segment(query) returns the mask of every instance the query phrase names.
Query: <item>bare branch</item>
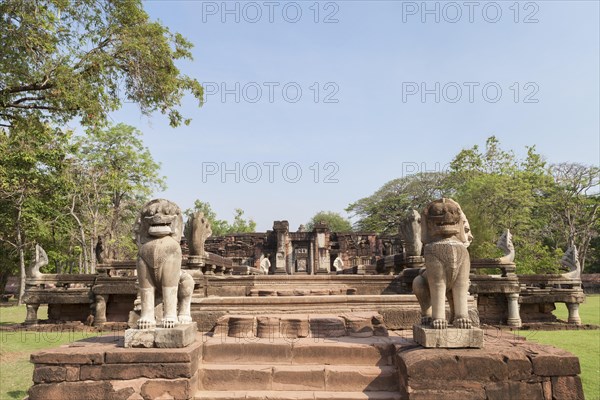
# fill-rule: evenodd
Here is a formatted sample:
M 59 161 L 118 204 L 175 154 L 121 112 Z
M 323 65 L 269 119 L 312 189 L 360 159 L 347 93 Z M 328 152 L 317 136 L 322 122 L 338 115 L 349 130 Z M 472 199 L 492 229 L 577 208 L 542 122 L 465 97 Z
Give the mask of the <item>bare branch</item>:
M 16 105 L 26 101 L 34 101 L 45 100 L 46 98 L 46 96 L 28 97 L 27 96 L 22 98 L 21 98 L 9 104 L 8 107 L 11 107 L 12 105 Z

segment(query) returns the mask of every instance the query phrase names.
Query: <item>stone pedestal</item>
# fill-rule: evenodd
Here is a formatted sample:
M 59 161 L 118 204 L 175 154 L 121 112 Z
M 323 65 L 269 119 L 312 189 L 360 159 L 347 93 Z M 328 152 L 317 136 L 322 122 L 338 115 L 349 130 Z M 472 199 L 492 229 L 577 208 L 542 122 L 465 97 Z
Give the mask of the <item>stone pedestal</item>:
M 483 348 L 483 330 L 478 328 L 466 329 L 451 328 L 441 329 L 435 329 L 419 325 L 413 325 L 413 338 L 415 342 L 426 348 Z
M 135 329 L 126 329 L 124 337 L 124 347 L 129 348 L 183 348 L 193 343 L 197 332 L 197 325 L 194 321 L 193 323 L 179 325 L 174 328 Z
M 259 338 L 273 338 L 278 336 L 280 327 L 280 318 L 275 316 L 259 316 L 256 318 L 257 322 L 257 332 L 256 336 Z
M 579 376 L 580 368 L 578 358 L 564 350 L 525 341 L 521 338 L 496 331 L 488 331 L 485 337 L 485 347 L 481 349 L 433 349 L 418 348 L 401 344 L 396 346 L 396 363 L 399 373 L 399 387 L 402 399 L 411 400 L 434 399 L 486 399 L 491 400 L 514 399 L 572 399 L 583 400 L 584 396 Z
M 33 376 L 34 385 L 29 389 L 29 400 L 72 399 L 171 399 L 193 400 L 196 394 L 198 385 L 199 367 L 203 342 L 200 333 L 195 333 L 193 344 L 181 349 L 145 349 L 123 348 L 123 336 L 110 335 L 90 338 L 54 349 L 46 350 L 32 354 L 31 361 L 35 365 Z
M 243 338 L 254 338 L 256 335 L 256 322 L 254 316 L 240 315 L 233 315 L 229 317 L 228 336 L 242 339 Z
M 286 269 L 285 255 L 283 252 L 279 252 L 276 254 L 275 267 L 275 272 L 273 272 L 277 275 L 287 275 L 288 273 Z

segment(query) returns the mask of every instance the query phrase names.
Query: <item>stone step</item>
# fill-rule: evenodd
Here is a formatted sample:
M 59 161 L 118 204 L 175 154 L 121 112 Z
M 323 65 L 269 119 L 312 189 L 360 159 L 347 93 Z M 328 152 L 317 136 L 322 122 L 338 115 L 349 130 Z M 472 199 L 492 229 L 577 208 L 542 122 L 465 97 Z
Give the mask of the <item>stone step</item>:
M 242 391 L 251 390 L 266 391 L 270 390 L 279 391 L 323 391 L 334 392 L 393 391 L 397 391 L 399 378 L 396 368 L 392 366 L 323 365 L 281 365 L 275 366 L 261 365 L 205 364 L 200 366 L 199 377 L 199 386 L 200 390 L 219 391 Z
M 193 400 L 404 400 L 398 392 L 388 391 L 343 392 L 309 391 L 204 391 L 202 392 L 198 391 Z
M 395 345 L 400 343 L 403 339 L 398 337 L 384 337 L 356 338 L 346 337 L 335 339 L 322 339 L 306 338 L 291 340 L 280 339 L 268 340 L 264 339 L 244 340 L 238 340 L 228 337 L 212 337 L 203 344 L 203 363 L 228 364 L 240 365 L 247 364 L 260 364 L 279 365 L 283 364 L 334 365 L 366 365 L 370 366 L 393 365 L 395 353 Z

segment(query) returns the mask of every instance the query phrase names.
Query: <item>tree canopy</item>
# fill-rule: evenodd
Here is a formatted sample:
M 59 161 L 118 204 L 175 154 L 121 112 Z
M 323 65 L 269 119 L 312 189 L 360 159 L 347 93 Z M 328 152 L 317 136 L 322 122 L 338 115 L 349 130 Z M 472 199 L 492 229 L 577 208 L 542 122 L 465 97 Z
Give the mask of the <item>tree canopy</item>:
M 35 129 L 30 126 L 23 130 L 18 124 L 10 128 L 11 135 L 0 134 L 0 252 L 5 254 L 3 273 L 19 273 L 24 280 L 25 265 L 29 262 L 27 253 L 37 242 L 44 247 L 49 257 L 49 264 L 45 272 L 94 272 L 96 261 L 95 249 L 100 236 L 103 241 L 105 259 L 132 259 L 136 250 L 131 235 L 131 230 L 139 209 L 155 189 L 164 188 L 164 180 L 159 174 L 160 165 L 155 162 L 139 137 L 141 133 L 131 126 L 121 124 L 94 129 L 84 136 L 74 136 L 72 132 L 54 129 L 44 124 Z
M 154 189 L 162 187 L 165 181 L 158 175 L 159 167 L 141 141 L 140 132 L 126 125 L 110 125 L 108 115 L 126 102 L 137 103 L 145 116 L 157 111 L 168 116 L 171 126 L 190 123 L 179 111 L 181 99 L 189 92 L 202 106 L 204 90 L 197 80 L 181 73 L 175 63 L 192 59 L 192 44 L 181 35 L 150 19 L 139 0 L 8 0 L 0 2 L 0 39 L 3 45 L 0 60 L 0 213 L 0 250 L 1 258 L 0 285 L 7 275 L 18 271 L 21 277 L 21 294 L 24 286 L 26 255 L 36 242 L 44 245 L 50 260 L 47 272 L 94 272 L 95 248 L 101 235 L 106 258 L 130 258 L 135 250 L 129 232 L 137 211 Z M 82 126 L 87 135 L 77 137 L 62 127 L 71 122 Z
M 182 96 L 188 91 L 202 104 L 204 90 L 197 80 L 181 74 L 175 64 L 176 60 L 192 58 L 191 51 L 192 45 L 182 35 L 172 32 L 159 22 L 151 21 L 139 0 L 108 1 L 104 0 L 8 0 L 0 3 L 0 39 L 3 47 L 0 59 L 0 126 L 9 127 L 16 123 L 53 122 L 61 124 L 75 118 L 85 125 L 103 124 L 108 113 L 119 108 L 124 100 L 137 103 L 144 115 L 159 111 L 168 116 L 172 127 L 189 122 L 178 110 Z
M 337 232 L 348 232 L 352 231 L 352 226 L 349 220 L 343 217 L 338 213 L 330 211 L 320 211 L 313 216 L 306 224 L 306 229 L 310 231 L 314 229 L 315 224 L 320 223 L 324 223 L 328 225 L 330 231 Z
M 573 163 L 548 165 L 534 147 L 527 147 L 525 157 L 519 158 L 511 151 L 504 150 L 494 136 L 488 138 L 483 150 L 477 145 L 459 152 L 453 159 L 447 172 L 428 172 L 405 176 L 388 182 L 372 195 L 350 204 L 346 210 L 358 217 L 354 228 L 388 234 L 397 234 L 400 221 L 408 209 L 422 210 L 427 203 L 442 196 L 451 197 L 458 201 L 468 218 L 475 239 L 469 250 L 474 258 L 499 256 L 495 243 L 500 234 L 507 228 L 511 230 L 516 249 L 518 271 L 522 273 L 533 272 L 554 272 L 558 270 L 560 256 L 572 243 L 578 247 L 581 266 L 591 271 L 600 270 L 600 222 L 599 167 Z
M 485 150 L 481 151 L 477 145 L 459 152 L 450 164 L 450 172 L 446 181 L 452 195 L 460 204 L 468 218 L 475 239 L 470 249 L 473 257 L 490 257 L 496 254 L 495 242 L 500 234 L 507 228 L 511 230 L 517 253 L 517 264 L 520 272 L 545 272 L 556 271 L 561 251 L 555 247 L 546 245 L 543 241 L 542 229 L 548 224 L 547 215 L 548 197 L 553 185 L 553 181 L 545 162 L 533 147 L 527 148 L 527 156 L 523 159 L 517 158 L 513 152 L 503 150 L 495 137 L 490 137 L 486 142 Z
M 54 233 L 63 227 L 65 221 L 61 212 L 66 185 L 63 172 L 68 165 L 66 161 L 71 148 L 70 143 L 70 133 L 43 126 L 25 128 L 18 124 L 12 130 L 12 135 L 0 135 L 0 248 L 0 253 L 4 253 L 0 282 L 4 281 L 10 273 L 18 272 L 21 278 L 20 297 L 23 295 L 26 259 L 25 249 L 32 246 L 34 241 L 43 239 L 59 242 Z
M 354 225 L 355 230 L 376 232 L 384 234 L 397 234 L 399 224 L 407 210 L 414 208 L 420 210 L 431 201 L 444 195 L 444 180 L 447 176 L 443 173 L 420 173 L 409 175 L 389 181 L 373 194 L 350 204 L 345 210 L 359 219 Z
M 195 212 L 202 212 L 211 224 L 212 236 L 221 236 L 236 233 L 244 233 L 255 232 L 256 226 L 256 222 L 250 218 L 246 220 L 243 216 L 245 211 L 237 207 L 234 211 L 234 219 L 232 223 L 218 218 L 216 213 L 208 202 L 203 202 L 200 200 L 195 200 L 193 208 L 185 210 L 184 213 L 188 218 Z
M 133 258 L 136 250 L 131 237 L 131 229 L 141 206 L 155 190 L 165 190 L 165 178 L 159 175 L 160 165 L 154 161 L 149 151 L 143 144 L 140 131 L 123 123 L 103 129 L 97 128 L 89 129 L 88 134 L 76 138 L 75 143 L 77 151 L 71 159 L 69 201 L 69 214 L 73 217 L 80 229 L 78 240 L 83 247 L 83 254 L 85 270 L 93 271 L 95 264 L 94 250 L 100 235 L 103 239 L 104 259 L 120 259 Z M 87 240 L 82 229 L 87 231 Z

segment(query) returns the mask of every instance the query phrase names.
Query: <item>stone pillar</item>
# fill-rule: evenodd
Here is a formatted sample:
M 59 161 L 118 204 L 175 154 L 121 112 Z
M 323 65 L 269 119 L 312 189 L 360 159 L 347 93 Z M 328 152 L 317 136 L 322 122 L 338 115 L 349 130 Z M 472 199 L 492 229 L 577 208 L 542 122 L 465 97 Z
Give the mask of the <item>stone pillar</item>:
M 579 303 L 566 303 L 566 305 L 568 309 L 568 323 L 571 324 L 581 325 L 581 320 L 579 314 Z
M 519 312 L 519 306 L 518 302 L 519 294 L 517 293 L 510 293 L 506 295 L 508 303 L 508 314 L 507 325 L 514 327 L 521 327 L 522 323 Z
M 275 231 L 277 240 L 277 250 L 275 256 L 275 274 L 287 274 L 288 272 L 287 263 L 288 259 L 289 225 L 288 221 L 274 221 L 273 230 Z
M 100 326 L 107 321 L 106 316 L 106 310 L 107 296 L 105 295 L 95 294 L 95 307 L 94 326 Z
M 286 247 L 287 252 L 286 261 L 286 269 L 288 274 L 292 275 L 295 273 L 295 269 L 294 254 L 293 247 L 290 240 L 289 242 L 288 240 L 288 244 Z
M 26 307 L 27 312 L 26 314 L 26 318 L 24 322 L 26 324 L 37 324 L 38 322 L 38 318 L 37 314 L 39 306 L 39 304 L 27 304 Z
M 331 269 L 330 263 L 331 263 L 329 251 L 329 229 L 327 224 L 320 223 L 316 223 L 314 229 L 315 251 L 315 269 L 314 267 L 315 274 L 329 274 Z
M 307 268 L 309 276 L 310 275 L 314 275 L 315 273 L 315 247 L 314 242 L 310 242 L 307 261 L 308 263 Z

